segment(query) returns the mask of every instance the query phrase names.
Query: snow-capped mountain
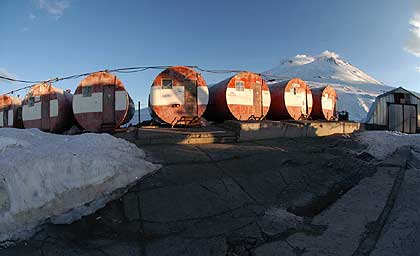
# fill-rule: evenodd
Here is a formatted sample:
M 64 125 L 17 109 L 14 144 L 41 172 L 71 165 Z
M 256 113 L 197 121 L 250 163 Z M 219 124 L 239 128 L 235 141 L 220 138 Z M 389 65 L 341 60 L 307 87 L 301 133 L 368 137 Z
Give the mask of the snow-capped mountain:
M 350 114 L 350 119 L 360 121 L 364 119 L 371 105 L 374 101 L 376 96 L 395 88 L 385 85 L 343 59 L 337 53 L 326 51 L 317 56 L 297 55 L 290 59 L 282 61 L 280 65 L 263 73 L 266 79 L 281 80 L 296 77 L 303 79 L 312 87 L 317 87 L 327 85 L 331 85 L 336 89 L 339 99 L 338 106 L 338 110 L 347 110 Z

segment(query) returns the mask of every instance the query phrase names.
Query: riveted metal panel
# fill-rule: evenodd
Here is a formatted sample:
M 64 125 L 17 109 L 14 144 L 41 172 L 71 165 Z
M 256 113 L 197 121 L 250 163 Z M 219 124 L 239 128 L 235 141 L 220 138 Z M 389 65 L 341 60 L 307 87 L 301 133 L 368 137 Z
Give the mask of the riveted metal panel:
M 240 120 L 261 119 L 265 117 L 268 111 L 271 101 L 269 89 L 264 79 L 260 75 L 250 72 L 241 72 L 210 87 L 209 92 L 209 104 L 205 113 L 206 119 L 215 121 L 234 120 Z
M 154 80 L 150 90 L 149 103 L 152 117 L 167 124 L 175 124 L 183 118 L 201 118 L 207 107 L 209 97 L 207 85 L 201 74 L 191 68 L 182 66 L 173 66 L 175 67 L 170 67 L 161 72 Z
M 51 84 L 42 83 L 34 86 L 30 89 L 22 102 L 22 115 L 23 123 L 25 128 L 37 128 L 49 132 L 62 132 L 71 127 L 74 123 L 74 118 L 72 110 L 72 101 L 73 95 L 51 85 Z M 54 115 L 51 115 L 51 105 L 58 108 L 53 110 Z M 32 106 L 31 100 L 34 103 Z
M 269 86 L 271 97 L 271 103 L 267 118 L 273 120 L 291 119 L 298 120 L 303 118 L 307 118 L 310 114 L 312 110 L 313 106 L 311 89 L 307 85 L 304 81 L 298 78 L 293 78 L 293 79 L 270 85 Z

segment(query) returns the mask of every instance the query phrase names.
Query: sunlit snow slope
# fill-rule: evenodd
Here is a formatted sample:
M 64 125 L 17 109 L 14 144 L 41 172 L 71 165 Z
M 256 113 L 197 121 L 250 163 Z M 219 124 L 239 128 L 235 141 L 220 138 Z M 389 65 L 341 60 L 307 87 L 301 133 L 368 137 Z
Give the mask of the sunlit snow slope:
M 297 55 L 291 59 L 283 61 L 278 66 L 263 73 L 267 79 L 283 80 L 288 78 L 297 77 L 303 79 L 312 87 L 323 86 L 329 84 L 335 88 L 339 96 L 338 110 L 347 110 L 350 114 L 350 119 L 358 121 L 365 119 L 367 113 L 376 96 L 394 88 L 386 85 L 373 78 L 343 59 L 337 53 L 326 51 L 318 56 L 301 55 Z

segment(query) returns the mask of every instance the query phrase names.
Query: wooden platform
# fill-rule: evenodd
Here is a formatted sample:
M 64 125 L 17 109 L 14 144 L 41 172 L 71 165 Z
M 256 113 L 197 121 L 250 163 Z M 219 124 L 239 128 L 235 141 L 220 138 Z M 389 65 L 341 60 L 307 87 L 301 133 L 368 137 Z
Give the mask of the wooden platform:
M 317 137 L 328 136 L 336 134 L 351 134 L 361 129 L 361 124 L 356 122 L 328 121 L 289 121 L 265 121 L 255 122 L 251 121 L 247 122 L 227 121 L 223 124 L 224 127 L 235 132 L 238 138 L 238 141 L 248 141 L 266 139 L 286 137 Z
M 215 126 L 206 126 L 208 127 L 190 128 L 169 128 L 147 127 L 137 128 L 132 131 L 128 130 L 124 132 L 118 132 L 114 134 L 114 136 L 125 139 L 138 145 L 167 144 L 200 144 L 223 143 L 231 143 L 237 141 L 237 137 L 235 132 Z
M 328 136 L 336 134 L 349 134 L 361 129 L 361 124 L 354 122 L 311 121 L 250 121 L 246 122 L 232 121 L 226 121 L 225 123 L 203 127 L 191 128 L 175 128 L 149 127 L 122 129 L 113 134 L 115 136 L 119 138 L 125 139 L 138 145 L 169 144 L 200 144 L 223 143 L 231 143 L 243 141 L 248 141 L 279 138 L 286 137 L 317 137 Z

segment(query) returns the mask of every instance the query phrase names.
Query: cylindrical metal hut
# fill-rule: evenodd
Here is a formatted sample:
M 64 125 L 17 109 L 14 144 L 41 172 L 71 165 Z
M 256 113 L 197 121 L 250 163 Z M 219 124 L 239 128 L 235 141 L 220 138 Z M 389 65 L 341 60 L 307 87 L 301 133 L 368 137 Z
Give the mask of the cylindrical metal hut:
M 311 90 L 304 81 L 298 78 L 293 78 L 293 79 L 269 85 L 270 92 L 271 96 L 271 102 L 269 111 L 267 115 L 267 119 L 274 120 L 290 119 L 299 120 L 308 118 L 312 110 L 312 106 L 313 104 Z
M 326 87 L 312 88 L 311 91 L 312 91 L 313 105 L 312 111 L 310 115 L 312 119 L 333 120 L 336 118 L 336 111 L 337 95 L 335 90 L 330 86 L 324 86 Z
M 63 90 L 46 83 L 42 83 L 34 86 L 29 90 L 22 103 L 22 115 L 23 123 L 25 128 L 36 128 L 48 132 L 62 132 L 71 127 L 74 123 L 74 118 L 72 110 L 72 101 L 73 95 Z
M 8 95 L 0 95 L 0 127 L 21 128 L 23 128 L 22 115 L 22 103 L 20 99 L 19 98 Z
M 254 119 L 258 119 L 259 120 L 265 117 L 269 109 L 271 99 L 269 89 L 264 79 L 260 75 L 249 72 L 241 72 L 209 88 L 209 102 L 204 117 L 208 120 L 218 121 L 231 120 L 238 120 L 242 121 Z
M 111 131 L 130 121 L 134 113 L 135 106 L 123 84 L 116 76 L 106 72 L 98 72 L 90 75 L 80 82 L 80 83 L 76 89 L 73 101 L 73 110 L 75 118 L 79 125 L 87 131 L 96 132 L 104 132 Z
M 152 117 L 160 121 L 168 124 L 175 125 L 184 120 L 200 119 L 207 107 L 209 97 L 208 92 L 208 88 L 205 81 L 201 75 L 192 68 L 181 66 L 174 66 L 166 69 L 157 76 L 152 84 L 149 99 L 149 104 Z

